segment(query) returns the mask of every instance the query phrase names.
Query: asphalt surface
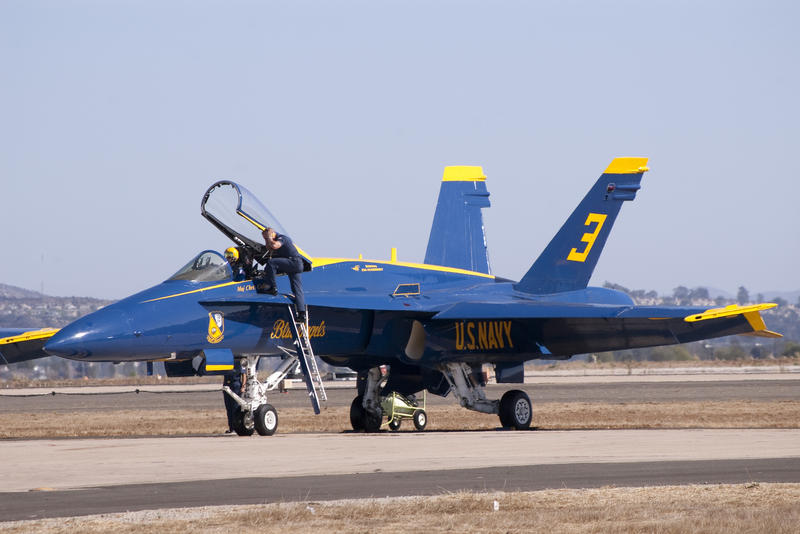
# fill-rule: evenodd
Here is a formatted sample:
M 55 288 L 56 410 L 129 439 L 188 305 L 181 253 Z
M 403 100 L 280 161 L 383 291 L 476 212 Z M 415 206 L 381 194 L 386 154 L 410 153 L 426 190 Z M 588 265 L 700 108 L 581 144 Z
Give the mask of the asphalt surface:
M 438 494 L 457 490 L 507 491 L 567 488 L 766 482 L 800 482 L 800 431 L 760 430 L 725 431 L 673 430 L 649 431 L 405 433 L 377 437 L 360 434 L 306 435 L 243 439 L 222 437 L 113 440 L 0 440 L 0 481 L 0 521 L 83 515 L 138 510 L 194 506 Z M 496 398 L 509 388 L 525 389 L 534 402 L 587 402 L 602 403 L 799 400 L 800 377 L 780 380 L 641 381 L 488 386 L 487 397 Z M 18 397 L 0 396 L 0 413 L 53 413 L 131 409 L 222 409 L 221 391 L 191 391 L 179 393 L 120 393 Z M 269 396 L 276 408 L 309 407 L 305 392 L 299 389 Z M 352 388 L 329 390 L 330 406 L 348 406 L 356 392 Z M 428 395 L 429 405 L 453 404 L 455 400 Z
M 74 516 L 165 508 L 192 507 L 206 505 L 231 505 L 315 501 L 412 495 L 435 495 L 458 491 L 530 491 L 553 488 L 593 488 L 605 486 L 632 487 L 666 485 L 771 482 L 800 482 L 800 458 L 772 459 L 620 463 L 589 463 L 513 466 L 475 469 L 365 473 L 340 475 L 267 478 L 263 477 L 153 484 L 119 485 L 68 491 L 3 493 L 0 502 L 0 521 L 6 521 Z
M 584 402 L 607 403 L 729 401 L 740 400 L 763 401 L 800 400 L 800 377 L 789 380 L 752 380 L 661 382 L 599 383 L 571 384 L 527 384 L 491 385 L 486 388 L 487 398 L 499 398 L 505 390 L 514 388 L 526 390 L 534 403 L 561 402 Z M 15 413 L 59 413 L 79 411 L 101 411 L 125 409 L 215 409 L 222 407 L 222 391 L 188 391 L 177 393 L 150 393 L 65 394 L 26 396 L 0 396 L 0 412 Z M 290 407 L 308 407 L 308 399 L 304 390 L 293 389 L 287 394 L 271 393 L 270 402 L 278 409 Z M 329 406 L 349 406 L 355 394 L 355 388 L 328 389 Z M 428 395 L 427 402 L 432 406 L 456 403 L 451 394 L 446 398 Z

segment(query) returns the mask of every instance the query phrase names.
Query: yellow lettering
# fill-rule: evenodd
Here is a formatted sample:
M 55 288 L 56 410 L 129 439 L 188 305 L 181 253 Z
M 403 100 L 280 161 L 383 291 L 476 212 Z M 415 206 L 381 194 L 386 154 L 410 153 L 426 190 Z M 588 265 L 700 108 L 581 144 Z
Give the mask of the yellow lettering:
M 310 325 L 309 332 L 309 337 L 325 337 L 325 332 L 326 326 L 324 320 L 318 325 Z
M 498 348 L 498 344 L 496 339 L 495 336 L 494 326 L 494 322 L 490 323 L 489 324 L 488 348 L 492 349 L 493 348 Z
M 270 334 L 270 339 L 292 339 L 292 332 L 290 323 L 284 320 L 280 319 L 274 323 L 273 328 Z M 309 330 L 309 337 L 324 337 L 326 334 L 326 325 L 323 320 L 319 325 L 310 325 Z
M 501 349 L 506 347 L 504 341 L 501 322 L 494 322 L 492 326 L 495 333 L 495 337 L 497 344 Z
M 488 346 L 487 339 L 487 323 L 482 321 L 478 323 L 478 346 L 482 349 Z
M 511 337 L 511 321 L 503 321 L 503 327 L 505 331 L 507 337 L 508 343 L 509 348 L 513 348 L 513 343 Z
M 568 261 L 584 262 L 592 248 L 602 228 L 607 217 L 606 214 L 589 213 L 583 226 L 589 226 L 593 223 L 596 223 L 594 231 L 590 233 L 584 233 L 580 241 L 587 243 L 586 244 L 583 251 L 579 253 L 576 248 L 572 248 L 567 258 Z
M 454 322 L 455 334 L 455 349 L 459 351 L 466 350 L 473 350 L 477 349 L 484 350 L 512 348 L 514 347 L 511 335 L 512 321 L 477 321 L 471 322 L 460 321 Z

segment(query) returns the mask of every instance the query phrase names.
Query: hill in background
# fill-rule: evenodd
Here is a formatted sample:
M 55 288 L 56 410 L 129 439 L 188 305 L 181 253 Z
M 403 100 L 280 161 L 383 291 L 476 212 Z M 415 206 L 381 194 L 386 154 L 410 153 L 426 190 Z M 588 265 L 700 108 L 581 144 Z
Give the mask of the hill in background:
M 97 299 L 89 297 L 55 297 L 41 294 L 41 293 L 5 284 L 0 284 L 0 327 L 13 328 L 17 327 L 22 328 L 62 327 L 80 317 L 96 310 L 113 302 L 109 300 Z

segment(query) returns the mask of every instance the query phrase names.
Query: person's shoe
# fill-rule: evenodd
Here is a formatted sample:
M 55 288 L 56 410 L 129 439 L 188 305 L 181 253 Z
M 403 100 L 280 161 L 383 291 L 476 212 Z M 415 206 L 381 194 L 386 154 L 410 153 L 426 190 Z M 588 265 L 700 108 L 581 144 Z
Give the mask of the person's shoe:
M 255 290 L 256 288 L 257 293 L 264 294 L 277 295 L 278 293 L 277 288 L 269 284 L 262 280 L 254 280 Z
M 302 323 L 306 323 L 307 316 L 305 311 L 301 311 L 296 313 L 296 322 Z

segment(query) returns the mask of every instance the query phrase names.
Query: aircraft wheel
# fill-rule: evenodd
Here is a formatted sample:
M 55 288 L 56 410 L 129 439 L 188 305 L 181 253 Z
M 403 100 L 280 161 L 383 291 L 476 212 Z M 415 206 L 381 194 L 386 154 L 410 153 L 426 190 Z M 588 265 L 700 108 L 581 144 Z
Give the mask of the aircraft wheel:
M 363 396 L 359 395 L 353 399 L 350 409 L 350 419 L 351 425 L 354 431 L 360 431 L 364 429 L 364 419 Z
M 240 436 L 251 436 L 255 430 L 254 421 L 252 412 L 243 410 L 240 408 L 235 411 L 233 422 L 234 431 Z
M 520 390 L 510 390 L 505 393 L 500 400 L 499 413 L 500 420 L 503 427 L 511 427 L 520 430 L 524 430 L 530 427 L 532 416 L 532 407 L 531 402 L 527 394 Z
M 364 410 L 363 425 L 364 430 L 369 433 L 374 433 L 379 432 L 382 423 L 383 417 L 383 413 L 380 407 L 374 412 Z
M 274 407 L 268 404 L 263 404 L 256 409 L 254 415 L 254 426 L 259 435 L 264 436 L 270 436 L 274 434 L 278 425 L 278 417 L 277 412 Z
M 415 428 L 419 431 L 423 431 L 427 424 L 427 413 L 423 410 L 419 409 L 414 412 L 413 416 L 413 420 Z
M 401 424 L 401 419 L 397 418 L 391 420 L 388 425 L 389 427 L 392 431 L 396 431 L 400 428 Z

